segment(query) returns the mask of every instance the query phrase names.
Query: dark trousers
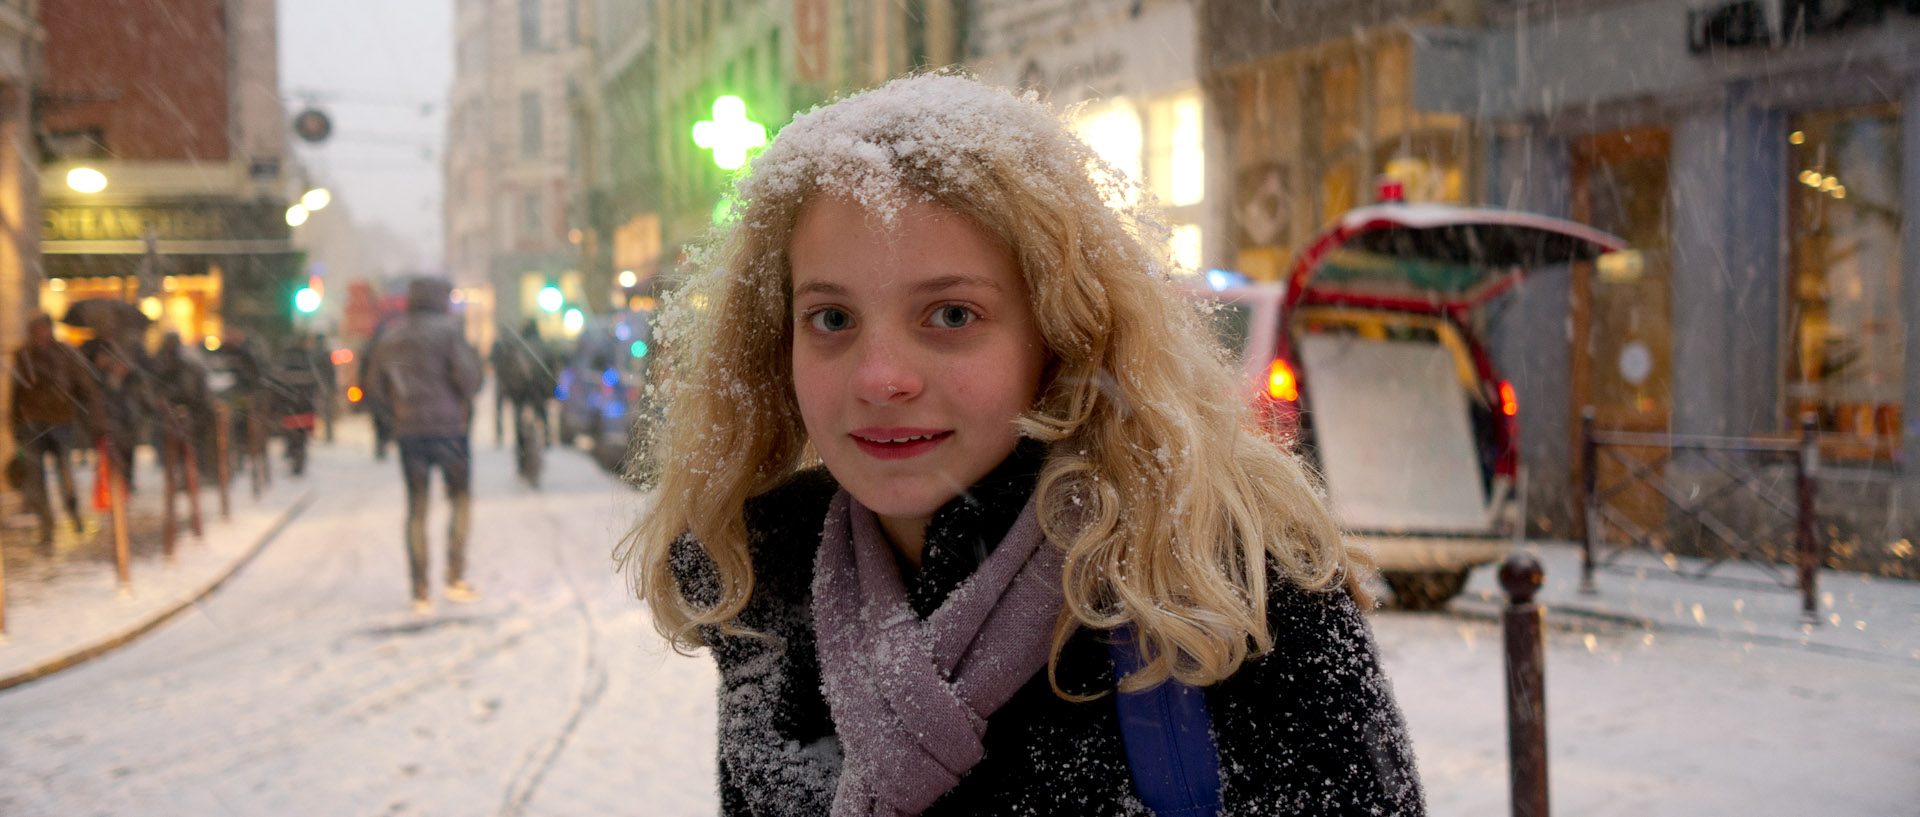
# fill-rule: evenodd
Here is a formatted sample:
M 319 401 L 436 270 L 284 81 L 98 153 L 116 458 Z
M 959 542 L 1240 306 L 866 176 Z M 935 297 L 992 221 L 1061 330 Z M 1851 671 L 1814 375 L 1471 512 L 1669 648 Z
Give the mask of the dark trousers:
M 47 457 L 53 457 L 61 499 L 76 531 L 82 526 L 70 463 L 73 428 L 66 425 L 49 426 L 27 423 L 17 429 L 17 442 L 30 464 L 27 475 L 28 485 L 21 486 L 27 500 L 40 522 L 40 535 L 43 540 L 50 538 L 54 522 L 50 495 L 45 483 L 45 462 Z
M 550 424 L 547 400 L 539 398 L 532 398 L 521 396 L 510 400 L 513 410 L 516 446 L 522 445 L 518 435 L 524 431 L 531 432 L 532 428 L 522 426 L 518 419 L 523 409 L 530 409 L 532 413 L 531 422 L 538 424 L 539 439 L 537 446 L 550 447 L 552 440 L 552 430 Z
M 442 471 L 448 498 L 452 506 L 448 538 L 448 562 L 446 580 L 448 584 L 462 580 L 464 574 L 465 550 L 471 510 L 471 459 L 468 438 L 464 435 L 431 436 L 421 435 L 400 435 L 397 440 L 407 491 L 407 544 L 412 588 L 416 600 L 429 597 L 428 569 L 429 559 L 426 541 L 426 522 L 430 476 L 436 466 Z

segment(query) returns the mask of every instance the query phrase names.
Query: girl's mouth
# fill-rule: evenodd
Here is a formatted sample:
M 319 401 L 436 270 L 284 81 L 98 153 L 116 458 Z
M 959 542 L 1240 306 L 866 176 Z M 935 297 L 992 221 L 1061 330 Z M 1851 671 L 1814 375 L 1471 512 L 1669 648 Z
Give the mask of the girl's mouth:
M 914 457 L 933 449 L 952 436 L 953 432 L 911 428 L 862 428 L 848 435 L 864 453 L 879 459 L 904 459 Z

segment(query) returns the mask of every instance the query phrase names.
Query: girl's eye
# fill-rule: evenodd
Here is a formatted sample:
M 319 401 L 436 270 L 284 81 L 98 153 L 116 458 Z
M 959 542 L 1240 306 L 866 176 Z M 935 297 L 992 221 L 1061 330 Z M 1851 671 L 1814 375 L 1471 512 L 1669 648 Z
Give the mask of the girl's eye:
M 834 308 L 825 308 L 812 312 L 807 316 L 810 326 L 817 331 L 828 332 L 838 332 L 851 326 L 851 316 L 843 310 Z
M 940 328 L 958 328 L 966 326 L 976 318 L 974 311 L 968 307 L 957 305 L 942 306 L 933 313 L 932 322 Z

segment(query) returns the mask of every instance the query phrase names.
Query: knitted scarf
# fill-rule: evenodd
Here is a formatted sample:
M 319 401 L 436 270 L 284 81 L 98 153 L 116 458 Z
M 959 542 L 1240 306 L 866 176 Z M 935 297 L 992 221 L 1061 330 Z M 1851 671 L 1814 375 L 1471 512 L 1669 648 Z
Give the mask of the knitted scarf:
M 895 559 L 874 515 L 841 489 L 830 503 L 813 580 L 813 613 L 826 699 L 845 755 L 831 817 L 892 817 L 922 813 L 982 759 L 987 718 L 1048 663 L 1054 625 L 1062 608 L 1061 555 L 1044 542 L 1031 499 L 993 554 L 923 622 L 909 606 Z

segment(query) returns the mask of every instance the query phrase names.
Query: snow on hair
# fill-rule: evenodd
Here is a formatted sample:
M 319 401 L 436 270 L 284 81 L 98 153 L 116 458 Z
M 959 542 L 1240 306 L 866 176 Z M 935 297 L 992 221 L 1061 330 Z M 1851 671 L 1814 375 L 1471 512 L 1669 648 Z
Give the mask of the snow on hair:
M 1149 686 L 1169 676 L 1200 685 L 1226 678 L 1248 657 L 1273 648 L 1265 614 L 1271 575 L 1309 591 L 1343 584 L 1364 603 L 1365 557 L 1345 544 L 1306 466 L 1253 427 L 1236 370 L 1217 352 L 1201 314 L 1166 275 L 1164 228 L 1140 205 L 1126 205 L 1129 181 L 1098 159 L 1044 104 L 955 74 L 908 76 L 796 117 L 738 181 L 735 214 L 694 254 L 692 278 L 666 309 L 660 330 L 671 360 L 667 411 L 649 447 L 646 471 L 659 479 L 651 506 L 615 552 L 638 594 L 650 604 L 656 626 L 680 650 L 699 648 L 698 625 L 731 626 L 754 588 L 743 507 L 812 460 L 791 385 L 790 237 L 804 205 L 822 195 L 853 199 L 884 220 L 908 201 L 931 201 L 963 214 L 1014 251 L 1051 359 L 1038 403 L 1018 421 L 1023 435 L 1053 443 L 1036 490 L 1044 531 L 1065 552 L 1065 612 L 1056 631 L 1054 654 L 1078 625 L 1102 630 L 1133 623 L 1149 661 L 1126 687 Z M 718 573 L 717 604 L 699 605 L 684 597 L 670 569 L 670 551 L 688 533 L 708 553 Z

